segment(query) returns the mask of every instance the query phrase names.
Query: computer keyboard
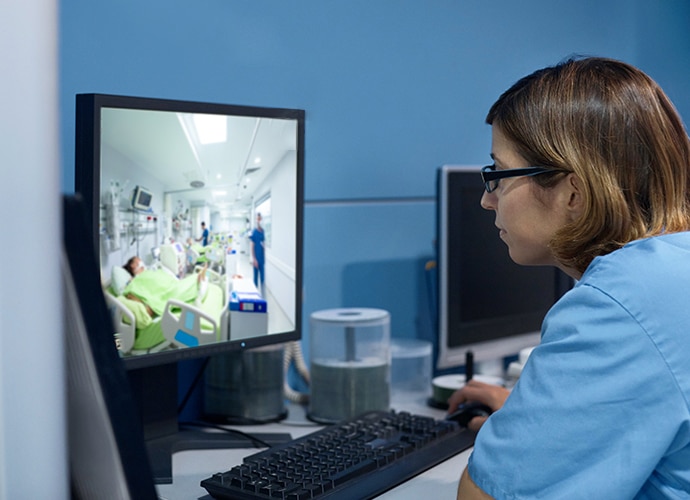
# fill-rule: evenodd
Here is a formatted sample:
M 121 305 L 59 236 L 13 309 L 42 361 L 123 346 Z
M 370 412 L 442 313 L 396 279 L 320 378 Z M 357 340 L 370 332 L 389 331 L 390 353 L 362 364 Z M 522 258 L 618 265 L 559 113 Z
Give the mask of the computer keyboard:
M 476 434 L 459 426 L 456 422 L 435 419 L 403 412 L 369 412 L 356 418 L 324 428 L 289 442 L 246 457 L 243 463 L 226 472 L 216 474 L 200 483 L 216 499 L 266 499 L 277 500 L 330 499 L 364 499 L 374 497 L 472 446 Z

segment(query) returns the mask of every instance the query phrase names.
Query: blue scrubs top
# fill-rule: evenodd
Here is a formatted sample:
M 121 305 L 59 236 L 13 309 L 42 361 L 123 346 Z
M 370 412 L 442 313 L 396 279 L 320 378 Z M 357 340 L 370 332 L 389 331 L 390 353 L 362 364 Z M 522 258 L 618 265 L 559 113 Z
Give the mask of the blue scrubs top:
M 263 243 L 264 243 L 265 238 L 263 230 L 254 229 L 249 239 L 254 243 L 254 255 L 259 265 L 263 266 L 265 260 L 264 247 Z
M 516 385 L 503 408 L 493 414 L 480 430 L 468 465 L 470 476 L 483 491 L 496 498 L 538 498 L 631 499 L 690 498 L 690 233 L 677 233 L 636 241 L 612 253 L 595 259 L 575 286 L 548 313 L 543 323 L 541 343 L 531 354 Z

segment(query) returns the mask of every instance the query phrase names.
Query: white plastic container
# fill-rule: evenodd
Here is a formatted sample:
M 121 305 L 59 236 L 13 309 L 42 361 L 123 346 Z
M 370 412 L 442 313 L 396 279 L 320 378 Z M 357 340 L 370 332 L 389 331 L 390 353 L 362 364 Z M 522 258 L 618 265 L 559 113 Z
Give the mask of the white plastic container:
M 311 392 L 308 418 L 321 423 L 334 423 L 373 410 L 388 410 L 390 406 L 390 315 L 386 310 L 363 308 L 344 308 L 319 311 L 312 314 L 310 320 L 310 358 Z
M 391 344 L 392 363 L 391 368 L 391 396 L 394 403 L 403 402 L 417 402 L 424 404 L 432 392 L 432 346 L 431 342 L 415 339 L 392 339 Z

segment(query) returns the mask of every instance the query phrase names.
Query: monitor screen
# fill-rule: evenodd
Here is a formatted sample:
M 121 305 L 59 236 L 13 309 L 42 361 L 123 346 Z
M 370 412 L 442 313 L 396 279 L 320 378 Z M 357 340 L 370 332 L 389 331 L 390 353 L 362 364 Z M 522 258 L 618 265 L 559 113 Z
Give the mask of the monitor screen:
M 438 310 L 439 350 L 437 368 L 442 369 L 465 365 L 465 354 L 471 350 L 476 361 L 493 361 L 517 354 L 523 348 L 539 344 L 541 324 L 546 312 L 571 285 L 571 280 L 558 269 L 551 267 L 521 266 L 510 260 L 507 245 L 500 239 L 494 223 L 496 214 L 481 207 L 480 202 L 484 190 L 479 167 L 457 166 L 448 165 L 440 168 L 437 174 L 437 229 L 439 304 Z
M 300 339 L 301 319 L 304 147 L 305 112 L 297 109 L 269 108 L 98 94 L 81 94 L 76 97 L 75 191 L 85 199 L 91 239 L 99 261 L 101 286 L 114 326 L 113 342 L 117 345 L 141 411 L 145 434 L 150 441 L 177 433 L 177 362 Z M 231 299 L 241 291 L 263 307 L 232 307 Z M 154 457 L 152 465 L 157 482 L 170 481 L 169 463 L 160 466 Z
M 143 210 L 148 210 L 151 206 L 152 198 L 152 194 L 147 189 L 140 186 L 136 186 L 133 193 L 132 200 L 132 207 L 136 209 Z
M 117 325 L 118 345 L 128 367 L 132 368 L 237 348 L 246 348 L 299 338 L 301 280 L 304 112 L 299 110 L 264 108 L 95 94 L 77 95 L 75 189 L 89 205 L 94 244 L 100 259 L 101 283 Z M 232 290 L 257 291 L 267 303 L 264 321 L 251 321 L 251 331 L 241 331 L 244 322 L 234 322 L 227 305 Z M 200 331 L 186 331 L 171 318 L 169 332 L 164 325 L 169 311 L 165 302 L 175 299 L 202 310 Z M 131 207 L 133 193 L 140 195 L 143 184 L 150 199 L 149 211 L 142 212 Z M 138 257 L 146 270 L 135 278 L 122 268 L 132 257 Z M 194 309 L 181 305 L 171 312 L 182 323 L 189 321 Z M 260 215 L 261 241 L 255 245 L 253 239 Z M 255 259 L 258 255 L 262 272 L 254 279 Z

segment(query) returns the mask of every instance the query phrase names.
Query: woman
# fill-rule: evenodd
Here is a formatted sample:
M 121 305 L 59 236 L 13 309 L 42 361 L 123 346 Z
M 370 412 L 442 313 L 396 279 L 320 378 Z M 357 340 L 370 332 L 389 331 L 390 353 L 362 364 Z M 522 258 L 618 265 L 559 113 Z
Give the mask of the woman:
M 467 400 L 481 401 L 497 410 L 488 420 L 476 418 L 470 426 L 480 428 L 473 453 L 459 483 L 458 498 L 687 498 L 690 493 L 690 235 L 690 142 L 681 120 L 667 96 L 646 74 L 624 63 L 597 57 L 569 61 L 529 74 L 504 93 L 490 109 L 486 122 L 492 126 L 492 165 L 482 171 L 486 189 L 480 204 L 495 213 L 496 225 L 513 261 L 522 265 L 553 265 L 578 282 L 548 313 L 543 323 L 541 344 L 534 349 L 513 392 L 472 382 L 449 399 L 450 409 Z

